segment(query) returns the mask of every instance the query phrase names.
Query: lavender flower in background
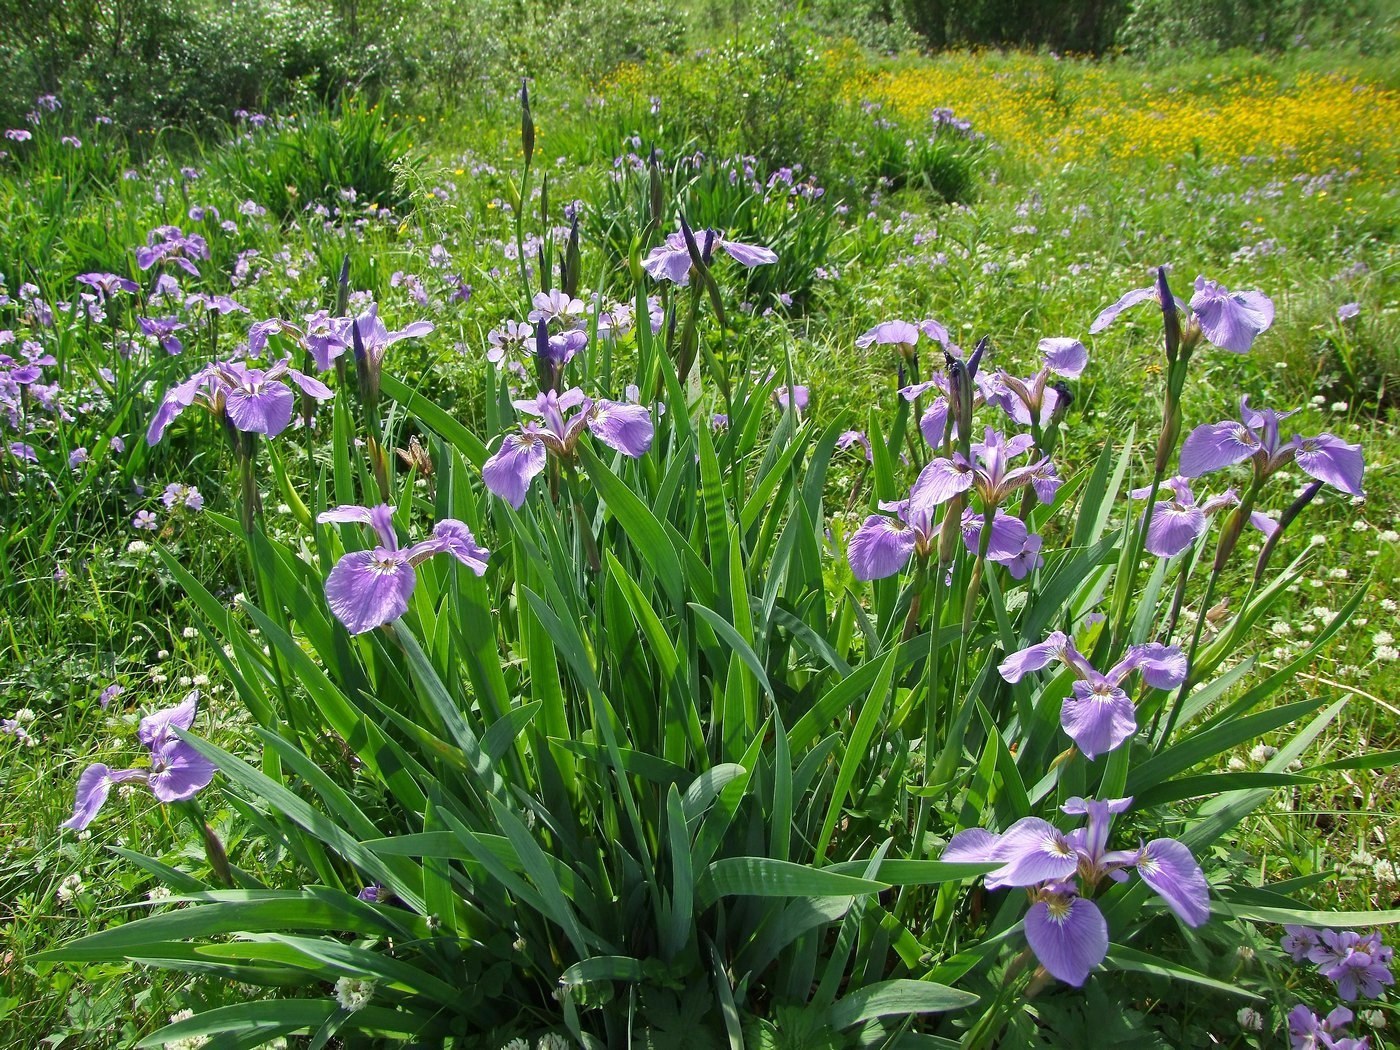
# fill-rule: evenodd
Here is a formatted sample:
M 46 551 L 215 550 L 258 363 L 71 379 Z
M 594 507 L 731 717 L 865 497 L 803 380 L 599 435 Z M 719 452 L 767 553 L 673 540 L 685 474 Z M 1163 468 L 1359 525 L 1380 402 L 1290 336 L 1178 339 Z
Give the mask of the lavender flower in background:
M 174 333 L 188 327 L 174 317 L 164 317 L 158 318 L 138 317 L 137 322 L 142 331 L 156 340 L 163 349 L 172 356 L 183 352 L 183 344 Z
M 1260 484 L 1276 471 L 1293 461 L 1305 474 L 1353 496 L 1361 496 L 1364 464 L 1361 445 L 1347 443 L 1327 432 L 1306 439 L 1295 433 L 1287 442 L 1281 439 L 1279 424 L 1294 413 L 1250 409 L 1247 397 L 1241 397 L 1239 419 L 1197 426 L 1183 442 L 1180 454 L 1180 471 L 1190 479 L 1248 460 L 1253 462 L 1256 484 Z
M 642 262 L 643 269 L 655 280 L 666 280 L 683 287 L 690 283 L 691 260 L 684 233 L 678 231 L 668 235 L 664 243 L 654 248 Z M 768 248 L 725 239 L 716 229 L 697 230 L 694 237 L 701 250 L 703 258 L 708 264 L 714 249 L 718 248 L 747 268 L 777 263 L 777 255 Z
M 372 508 L 348 504 L 324 512 L 317 517 L 319 523 L 356 523 L 372 525 L 380 542 L 374 549 L 350 552 L 341 557 L 326 579 L 325 592 L 332 612 L 352 635 L 360 634 L 397 619 L 407 611 L 408 602 L 416 583 L 416 566 L 439 552 L 450 554 L 480 576 L 486 571 L 489 552 L 478 544 L 467 525 L 455 519 L 443 519 L 435 525 L 432 536 L 406 549 L 399 548 L 390 506 L 382 504 Z
M 490 363 L 499 366 L 508 358 L 528 358 L 532 352 L 531 348 L 535 335 L 533 326 L 527 323 L 507 320 L 498 328 L 490 329 L 487 338 L 489 347 L 485 357 Z
M 199 694 L 197 690 L 187 695 L 179 705 L 148 715 L 140 721 L 137 738 L 150 752 L 150 768 L 112 769 L 101 763 L 90 764 L 79 777 L 73 815 L 59 827 L 81 831 L 89 825 L 103 806 L 113 785 L 129 781 L 144 783 L 159 801 L 168 803 L 191 798 L 213 779 L 215 765 L 175 734 L 174 729 L 189 730 L 195 718 Z
M 904 358 L 913 358 L 920 334 L 919 329 L 912 323 L 900 320 L 892 320 L 878 324 L 855 339 L 855 347 L 865 349 L 875 345 L 884 345 L 893 346 Z
M 1353 1011 L 1343 1006 L 1338 1006 L 1322 1019 L 1304 1004 L 1299 1003 L 1288 1014 L 1288 1026 L 1291 1050 L 1369 1050 L 1369 1038 L 1354 1038 L 1346 1036 L 1346 1028 L 1354 1019 Z
M 1100 754 L 1114 750 L 1138 731 L 1135 706 L 1121 685 L 1135 671 L 1141 670 L 1145 684 L 1158 689 L 1172 689 L 1184 681 L 1188 670 L 1185 656 L 1176 647 L 1153 643 L 1130 646 L 1122 659 L 1106 673 L 1100 674 L 1077 649 L 1072 638 L 1056 630 L 1043 642 L 1008 655 L 997 668 L 1003 679 L 1015 685 L 1027 673 L 1041 670 L 1058 661 L 1071 669 L 1077 680 L 1071 685 L 1072 694 L 1064 702 L 1061 713 L 1062 727 L 1085 756 L 1091 760 Z
M 93 288 L 104 303 L 107 298 L 119 292 L 136 293 L 140 288 L 134 281 L 116 274 L 103 272 L 94 272 L 80 275 L 75 279 L 79 282 Z
M 1226 288 L 1199 275 L 1195 283 L 1195 292 L 1189 304 L 1176 300 L 1176 307 L 1184 313 L 1188 308 L 1193 312 L 1193 324 L 1183 326 L 1183 343 L 1187 345 L 1189 332 L 1193 326 L 1218 348 L 1237 353 L 1247 353 L 1256 338 L 1270 327 L 1274 318 L 1274 305 L 1268 297 L 1257 291 L 1230 293 Z M 1150 300 L 1162 304 L 1157 284 L 1149 287 L 1132 290 L 1101 312 L 1090 325 L 1089 334 L 1097 334 L 1107 327 L 1127 308 Z
M 112 701 L 121 696 L 125 691 L 123 686 L 117 683 L 113 683 L 104 688 L 99 696 L 99 704 L 102 709 L 106 709 Z
M 1338 321 L 1344 323 L 1354 319 L 1359 316 L 1361 309 L 1359 302 L 1351 302 L 1344 304 L 1337 309 L 1336 316 Z
M 791 388 L 785 385 L 779 386 L 774 389 L 772 395 L 775 402 L 779 409 L 786 411 L 790 406 L 800 420 L 809 404 L 810 392 L 807 386 L 794 384 Z
M 1395 984 L 1390 969 L 1393 962 L 1394 950 L 1383 943 L 1379 931 L 1364 935 L 1349 930 L 1315 929 L 1287 924 L 1280 946 L 1297 962 L 1308 961 L 1316 964 L 1318 972 L 1336 985 L 1338 994 L 1342 999 L 1351 1001 L 1361 997 L 1372 999 L 1380 997 L 1385 988 Z
M 147 244 L 135 249 L 137 264 L 143 272 L 165 261 L 169 261 L 195 278 L 201 275 L 195 264 L 196 260 L 207 260 L 209 256 L 208 244 L 200 234 L 185 235 L 180 228 L 172 225 L 164 225 L 156 228 L 148 233 Z
M 835 447 L 838 451 L 844 451 L 856 447 L 862 448 L 867 462 L 871 462 L 873 458 L 873 450 L 869 439 L 864 432 L 856 430 L 848 430 L 838 436 Z
M 1097 905 L 1082 893 L 1092 893 L 1105 877 L 1117 882 L 1127 879 L 1126 869 L 1135 868 L 1142 879 L 1182 921 L 1193 927 L 1203 924 L 1209 916 L 1208 886 L 1201 869 L 1187 847 L 1175 839 L 1154 839 L 1135 850 L 1107 851 L 1112 817 L 1130 807 L 1132 798 L 1097 800 L 1074 797 L 1061 808 L 1067 815 L 1088 817 L 1086 825 L 1067 834 L 1041 818 L 1023 817 L 999 836 L 982 828 L 965 829 L 950 840 L 939 859 L 953 863 L 995 863 L 1001 865 L 985 876 L 986 888 L 1021 887 L 1031 889 L 1034 901 L 1023 922 L 1027 940 L 1041 965 L 1055 978 L 1077 986 L 1083 984 L 1091 970 L 1105 959 L 1109 943 L 1107 924 Z
M 483 481 L 489 490 L 518 510 L 523 504 L 531 482 L 544 468 L 548 453 L 568 460 L 585 430 L 615 450 L 636 459 L 649 450 L 654 434 L 650 408 L 639 404 L 589 399 L 579 388 L 571 388 L 561 394 L 551 390 L 532 399 L 512 402 L 517 410 L 541 421 L 526 423 L 519 433 L 507 435 L 498 450 L 483 466 Z

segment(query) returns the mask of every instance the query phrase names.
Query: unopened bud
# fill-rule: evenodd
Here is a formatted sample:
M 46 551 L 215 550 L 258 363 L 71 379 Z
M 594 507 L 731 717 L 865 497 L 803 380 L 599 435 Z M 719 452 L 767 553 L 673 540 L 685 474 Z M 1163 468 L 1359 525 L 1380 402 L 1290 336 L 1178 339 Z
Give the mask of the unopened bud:
M 521 129 L 522 148 L 526 168 L 530 165 L 533 155 L 535 143 L 535 128 L 530 105 L 527 80 L 523 78 L 520 96 L 522 110 Z

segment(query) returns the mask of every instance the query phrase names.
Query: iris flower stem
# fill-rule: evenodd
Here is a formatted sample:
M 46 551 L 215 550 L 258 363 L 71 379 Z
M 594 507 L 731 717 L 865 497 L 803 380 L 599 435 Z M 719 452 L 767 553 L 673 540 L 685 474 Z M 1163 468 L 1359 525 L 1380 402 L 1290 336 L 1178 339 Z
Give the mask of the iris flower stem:
M 566 466 L 566 480 L 574 513 L 588 560 L 590 570 L 595 576 L 601 572 L 601 557 L 581 497 L 581 484 L 573 458 L 565 460 Z
M 936 734 L 941 696 L 939 673 L 939 653 L 938 638 L 941 627 L 944 591 L 941 581 L 935 581 L 930 628 L 929 648 L 924 685 L 925 690 L 924 711 L 925 717 L 924 734 L 921 746 L 924 760 L 924 787 L 931 785 L 933 742 Z M 926 794 L 920 798 L 911 840 L 911 848 L 916 856 L 922 854 L 921 844 L 928 825 L 932 802 L 931 798 Z M 907 886 L 902 888 L 896 907 L 896 917 L 902 917 L 917 895 L 915 887 Z M 916 570 L 916 597 L 927 586 L 928 568 L 926 559 L 921 559 Z
M 986 563 L 996 507 L 990 506 L 984 510 L 984 520 L 979 539 L 979 549 L 974 561 L 962 608 L 961 631 L 951 694 L 960 705 L 953 720 L 933 774 L 932 783 L 943 784 L 951 780 L 972 711 L 971 698 L 962 695 L 972 626 Z
M 1187 651 L 1187 673 L 1172 702 L 1160 738 L 1159 748 L 1167 742 L 1176 726 L 1186 696 L 1194 684 L 1195 659 L 1203 633 L 1207 617 L 1221 573 L 1219 567 L 1213 567 L 1196 621 L 1190 645 Z M 1153 735 L 1156 735 L 1156 724 L 1161 714 L 1161 708 L 1154 719 Z
M 1198 548 L 1198 544 L 1193 543 L 1179 567 L 1172 602 L 1164 632 L 1163 642 L 1169 645 L 1174 634 L 1184 602 L 1185 594 Z
M 1163 415 L 1163 422 L 1155 456 L 1153 476 L 1142 522 L 1134 534 L 1123 588 L 1115 590 L 1115 604 L 1109 656 L 1114 658 L 1123 650 L 1128 619 L 1129 598 L 1133 591 L 1148 532 L 1151 525 L 1159 492 L 1179 437 L 1180 427 L 1180 398 L 1187 376 L 1190 354 L 1179 352 L 1178 341 L 1173 339 L 1172 326 L 1168 323 L 1167 340 L 1168 364 L 1166 378 L 1167 387 Z

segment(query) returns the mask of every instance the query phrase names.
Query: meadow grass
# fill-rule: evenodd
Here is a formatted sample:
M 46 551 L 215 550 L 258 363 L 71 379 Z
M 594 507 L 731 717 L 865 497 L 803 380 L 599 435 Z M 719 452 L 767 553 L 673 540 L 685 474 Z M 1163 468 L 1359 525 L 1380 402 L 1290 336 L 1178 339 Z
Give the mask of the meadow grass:
M 1272 615 L 1258 652 L 1265 668 L 1283 664 L 1362 586 L 1370 587 L 1363 610 L 1280 702 L 1314 696 L 1350 700 L 1315 752 L 1331 758 L 1400 749 L 1397 663 L 1400 481 L 1396 481 L 1397 247 L 1400 98 L 1393 71 L 1365 65 L 1326 71 L 1320 58 L 1277 64 L 1242 56 L 1167 68 L 993 54 L 875 63 L 840 50 L 831 80 L 844 107 L 826 120 L 831 234 L 817 278 L 790 310 L 777 295 L 798 287 L 750 288 L 756 309 L 733 319 L 811 388 L 812 408 L 889 401 L 891 360 L 853 348 L 856 335 L 888 317 L 938 317 L 964 345 L 990 334 L 992 363 L 1023 375 L 1044 335 L 1083 336 L 1097 311 L 1166 262 L 1180 291 L 1199 270 L 1233 288 L 1262 288 L 1277 302 L 1277 321 L 1246 358 L 1200 354 L 1185 397 L 1196 421 L 1229 418 L 1240 395 L 1280 409 L 1303 405 L 1298 431 L 1329 430 L 1367 448 L 1366 500 L 1324 495 L 1288 541 L 1290 555 L 1314 543 L 1313 568 Z M 78 272 L 133 272 L 131 249 L 163 222 L 207 232 L 213 253 L 205 274 L 236 274 L 231 293 L 251 311 L 189 330 L 181 358 L 155 356 L 129 403 L 116 404 L 80 338 L 60 368 L 63 388 L 86 393 L 93 407 L 47 432 L 55 454 L 38 470 L 5 463 L 7 536 L 0 544 L 0 716 L 21 717 L 32 746 L 0 736 L 0 789 L 9 802 L 0 832 L 0 943 L 8 979 L 0 995 L 0 1044 L 127 1045 L 180 1009 L 266 993 L 194 977 L 186 982 L 129 964 L 36 969 L 28 956 L 82 931 L 120 921 L 156 884 L 110 846 L 147 853 L 177 867 L 204 863 L 175 812 L 121 797 L 89 835 L 59 835 L 79 768 L 96 757 L 124 763 L 137 713 L 166 705 L 198 686 L 211 698 L 215 742 L 248 755 L 253 744 L 186 596 L 147 544 L 158 540 L 224 601 L 251 587 L 241 552 L 210 515 L 231 514 L 236 487 L 225 461 L 185 438 L 146 454 L 143 415 L 168 384 L 236 344 L 250 319 L 329 308 L 342 256 L 351 255 L 352 287 L 372 292 L 398 322 L 430 308 L 439 331 L 419 345 L 396 347 L 393 366 L 465 419 L 480 422 L 487 408 L 473 399 L 488 331 L 513 313 L 520 297 L 509 188 L 515 114 L 504 93 L 476 111 L 432 125 L 398 122 L 376 164 L 375 200 L 340 191 L 373 188 L 357 170 L 296 176 L 296 127 L 265 133 L 240 127 L 196 156 L 156 151 L 128 180 L 122 152 L 25 158 L 16 143 L 0 181 L 8 296 L 32 280 L 54 301 L 72 299 Z M 1312 891 L 1318 908 L 1393 908 L 1400 900 L 1391 831 L 1394 773 L 1362 768 L 1329 773 L 1316 786 L 1285 791 L 1215 848 L 1256 882 L 1335 872 Z M 540 168 L 550 171 L 554 216 L 575 196 L 594 207 L 612 185 L 613 158 L 680 134 L 664 126 L 685 100 L 651 95 L 707 74 L 678 60 L 663 70 L 629 67 L 591 88 L 545 84 L 537 95 Z M 1146 313 L 1087 341 L 1093 363 L 1073 413 L 1083 460 L 1061 466 L 1066 475 L 1089 465 L 1101 442 L 1157 426 L 1160 333 Z M 840 148 L 867 144 L 887 117 L 898 135 L 925 136 L 933 108 L 949 107 L 983 135 L 975 197 L 948 205 L 916 186 L 865 185 Z M 241 865 L 271 883 L 285 870 L 287 854 L 224 808 L 210 815 Z M 157 498 L 168 482 L 198 483 L 208 510 L 165 514 Z M 264 494 L 274 535 L 293 537 L 296 513 L 275 489 Z M 305 477 L 327 468 L 324 449 L 307 459 L 293 443 L 285 453 L 292 474 Z M 69 471 L 67 453 L 80 445 L 106 454 Z M 156 537 L 131 526 L 139 510 L 160 514 Z M 1229 761 L 1255 770 L 1265 752 L 1245 746 Z M 104 712 L 97 696 L 115 682 L 126 692 Z M 109 452 L 113 416 L 131 454 Z M 832 531 L 849 535 L 860 515 L 837 515 Z M 855 482 L 857 465 L 836 471 L 836 488 Z

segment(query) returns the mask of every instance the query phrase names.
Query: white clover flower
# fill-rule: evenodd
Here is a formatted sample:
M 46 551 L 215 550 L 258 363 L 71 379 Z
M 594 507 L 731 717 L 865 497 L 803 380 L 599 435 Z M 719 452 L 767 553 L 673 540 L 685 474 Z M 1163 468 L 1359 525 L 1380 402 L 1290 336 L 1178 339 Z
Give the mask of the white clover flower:
M 1254 948 L 1248 945 L 1239 945 L 1236 950 L 1237 956 L 1242 963 L 1246 964 L 1252 964 L 1257 956 Z
M 186 639 L 193 639 L 198 637 L 199 635 L 198 629 L 192 626 L 188 626 L 182 629 L 182 637 Z
M 1374 1030 L 1382 1030 L 1386 1028 L 1387 1024 L 1387 1019 L 1385 1014 L 1381 1011 L 1377 1009 L 1368 1009 L 1360 1012 L 1358 1016 L 1359 1020 L 1368 1027 Z
M 1276 636 L 1281 637 L 1287 637 L 1293 633 L 1293 628 L 1288 622 L 1281 620 L 1275 620 L 1269 626 L 1269 631 Z
M 1313 534 L 1309 540 L 1309 546 L 1319 546 L 1324 545 L 1328 542 L 1328 538 L 1321 534 Z
M 1364 519 L 1358 518 L 1351 523 L 1351 530 L 1355 532 L 1364 532 L 1371 528 L 1370 526 Z
M 1373 644 L 1379 646 L 1392 644 L 1394 640 L 1392 633 L 1383 629 L 1374 633 L 1372 637 Z
M 80 876 L 76 873 L 66 876 L 60 883 L 56 891 L 57 898 L 60 903 L 66 905 L 70 903 L 84 891 L 84 884 Z
M 138 540 L 133 540 L 127 546 L 126 550 L 129 555 L 138 555 L 143 554 L 149 550 L 148 546 L 145 542 Z
M 1400 605 L 1393 599 L 1387 598 L 1381 600 L 1378 604 L 1381 609 L 1386 612 L 1393 613 L 1400 609 Z
M 537 1050 L 571 1050 L 569 1041 L 565 1037 L 555 1033 L 548 1033 L 537 1041 Z
M 337 1001 L 342 1009 L 353 1012 L 367 1005 L 373 998 L 375 982 L 371 980 L 342 977 L 336 981 L 334 994 Z
M 1317 606 L 1310 609 L 1310 614 L 1324 624 L 1328 623 L 1335 617 L 1336 613 L 1327 607 Z
M 1330 578 L 1343 580 L 1348 578 L 1349 574 L 1348 569 L 1339 567 L 1329 570 L 1328 575 Z
M 1237 756 L 1232 756 L 1227 763 L 1227 768 L 1231 771 L 1245 771 L 1248 767 L 1244 759 Z
M 1383 541 L 1393 543 L 1400 541 L 1400 532 L 1393 530 L 1385 530 L 1379 533 L 1379 538 Z
M 161 903 L 167 901 L 171 898 L 172 894 L 169 888 L 163 885 L 158 885 L 147 891 L 147 898 L 152 903 Z
M 1331 410 L 1335 412 L 1345 412 L 1348 410 L 1349 406 L 1348 402 L 1344 401 L 1335 401 L 1330 406 Z
M 526 1039 L 517 1037 L 511 1040 L 502 1046 L 499 1050 L 530 1050 L 530 1045 Z
M 14 715 L 14 721 L 21 723 L 30 723 L 34 721 L 36 717 L 35 712 L 26 706 L 17 710 Z
M 210 683 L 209 675 L 201 674 L 192 677 L 192 685 L 196 687 L 207 687 Z
M 1250 760 L 1257 764 L 1261 764 L 1269 760 L 1277 754 L 1277 748 L 1266 744 L 1260 744 L 1252 748 L 1249 754 Z
M 1386 662 L 1392 662 L 1400 658 L 1400 650 L 1391 645 L 1387 645 L 1377 647 L 1374 654 L 1375 660 Z
M 1258 1011 L 1250 1007 L 1243 1007 L 1237 1013 L 1237 1020 L 1242 1030 L 1254 1032 L 1262 1031 L 1264 1026 L 1264 1019 Z

